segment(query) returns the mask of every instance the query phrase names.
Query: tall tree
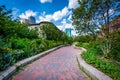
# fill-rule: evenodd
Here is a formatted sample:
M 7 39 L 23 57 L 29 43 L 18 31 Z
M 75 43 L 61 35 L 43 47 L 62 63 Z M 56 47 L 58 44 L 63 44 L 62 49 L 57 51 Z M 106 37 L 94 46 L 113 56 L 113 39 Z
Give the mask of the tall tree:
M 73 25 L 75 25 L 76 29 L 79 30 L 80 33 L 85 34 L 92 34 L 95 39 L 95 35 L 97 27 L 95 24 L 95 20 L 93 18 L 94 14 L 94 10 L 93 7 L 95 7 L 91 5 L 93 5 L 91 1 L 92 0 L 80 0 L 82 1 L 78 1 L 80 6 L 81 7 L 79 7 L 75 9 L 73 9 L 73 16 L 72 14 Z
M 37 32 L 33 30 L 29 30 L 27 25 L 19 23 L 21 22 L 17 20 L 12 20 L 11 16 L 12 18 L 11 14 L 11 10 L 7 10 L 3 4 L 1 7 L 0 5 L 0 36 L 7 37 L 16 36 L 24 38 L 24 37 L 32 39 L 30 38 L 37 38 L 38 36 Z
M 99 26 L 94 26 L 94 29 L 93 26 L 94 24 L 98 25 L 98 24 L 102 26 L 104 23 L 105 25 L 106 30 L 105 33 L 107 38 L 109 34 L 109 23 L 112 18 L 114 18 L 115 13 L 119 11 L 120 11 L 120 1 L 118 0 L 78 0 L 80 7 L 79 7 L 75 9 L 73 9 L 73 16 L 72 14 L 73 25 L 75 25 L 75 26 L 79 31 L 93 33 L 91 34 L 95 35 L 96 29 L 99 29 Z
M 62 33 L 53 23 L 49 22 L 45 22 L 42 24 L 44 25 L 39 28 L 42 30 L 42 34 L 45 35 L 47 36 L 45 37 L 49 40 L 60 40 Z
M 75 25 L 78 30 L 82 32 L 86 32 L 85 30 L 87 30 L 87 35 L 88 33 L 92 33 L 94 37 L 96 32 L 96 31 L 101 28 L 98 26 L 103 26 L 104 23 L 104 30 L 106 41 L 106 42 L 103 46 L 104 50 L 103 48 L 103 52 L 108 53 L 111 51 L 111 45 L 109 41 L 110 40 L 109 36 L 110 30 L 110 24 L 109 24 L 110 22 L 115 16 L 116 15 L 120 14 L 120 13 L 117 12 L 120 11 L 120 1 L 118 0 L 78 0 L 80 7 L 79 7 L 75 9 L 73 9 L 73 16 L 72 14 L 73 25 Z

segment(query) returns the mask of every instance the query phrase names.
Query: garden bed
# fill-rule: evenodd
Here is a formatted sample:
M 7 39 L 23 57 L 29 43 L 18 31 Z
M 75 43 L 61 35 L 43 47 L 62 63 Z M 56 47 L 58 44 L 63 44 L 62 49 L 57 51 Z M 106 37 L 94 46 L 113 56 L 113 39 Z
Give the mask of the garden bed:
M 102 55 L 102 51 L 100 50 L 100 46 L 98 45 L 94 45 L 91 43 L 79 43 L 75 46 L 82 47 L 83 47 L 87 49 L 87 52 L 83 52 L 82 55 L 82 56 L 88 64 L 89 64 L 95 67 L 103 72 L 111 77 L 115 80 L 120 80 L 120 74 L 119 65 L 118 64 L 114 62 L 109 59 L 105 59 L 100 57 L 99 55 Z

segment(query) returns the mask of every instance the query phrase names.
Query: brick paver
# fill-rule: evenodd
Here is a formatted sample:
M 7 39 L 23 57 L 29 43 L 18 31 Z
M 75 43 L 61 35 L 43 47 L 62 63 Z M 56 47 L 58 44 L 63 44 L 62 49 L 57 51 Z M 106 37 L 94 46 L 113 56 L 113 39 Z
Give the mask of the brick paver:
M 13 80 L 89 80 L 89 79 L 84 73 L 79 70 L 78 65 L 76 58 L 76 56 L 78 52 L 79 51 L 75 49 L 71 46 L 66 46 L 68 47 L 63 47 L 43 57 L 36 61 L 31 64 L 30 64 L 22 71 L 13 77 Z

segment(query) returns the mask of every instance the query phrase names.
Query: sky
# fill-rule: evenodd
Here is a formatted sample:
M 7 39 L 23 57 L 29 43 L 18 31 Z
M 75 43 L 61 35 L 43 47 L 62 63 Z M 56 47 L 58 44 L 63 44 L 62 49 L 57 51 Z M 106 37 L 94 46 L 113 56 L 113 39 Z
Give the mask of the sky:
M 76 34 L 72 25 L 72 19 L 71 21 L 72 13 L 72 9 L 74 9 L 78 7 L 79 6 L 77 0 L 0 0 L 0 5 L 5 5 L 7 9 L 11 9 L 12 11 L 13 18 L 21 17 L 19 18 L 24 19 L 28 19 L 29 16 L 34 16 L 36 19 L 36 23 L 41 23 L 39 22 L 46 21 L 53 22 L 60 30 L 65 31 L 66 28 L 73 28 L 72 35 L 76 35 Z

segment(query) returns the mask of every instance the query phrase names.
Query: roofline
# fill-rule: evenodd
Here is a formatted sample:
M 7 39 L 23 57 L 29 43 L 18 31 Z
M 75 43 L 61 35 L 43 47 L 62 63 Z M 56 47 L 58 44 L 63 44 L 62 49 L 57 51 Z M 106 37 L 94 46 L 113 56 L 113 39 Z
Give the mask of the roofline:
M 51 22 L 45 21 L 41 21 L 43 22 L 32 24 L 27 24 L 30 25 L 39 25 L 43 23 L 50 23 L 54 24 Z
M 30 26 L 35 25 L 39 25 L 43 23 L 50 23 L 54 25 L 60 32 L 64 32 L 58 28 L 54 23 L 47 21 L 41 21 L 43 22 L 32 24 L 27 24 Z

